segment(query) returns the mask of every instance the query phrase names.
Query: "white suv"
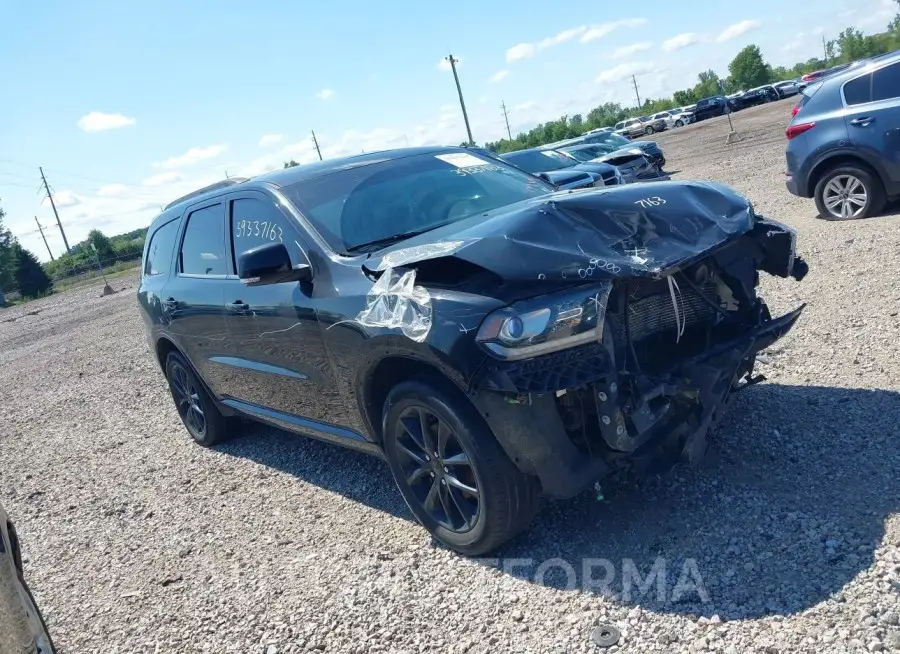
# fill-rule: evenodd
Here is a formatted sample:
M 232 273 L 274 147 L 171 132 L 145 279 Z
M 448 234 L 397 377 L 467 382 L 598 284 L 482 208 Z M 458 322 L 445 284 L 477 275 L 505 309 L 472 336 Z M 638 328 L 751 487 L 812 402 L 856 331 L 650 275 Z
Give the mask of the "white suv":
M 667 129 L 671 129 L 677 127 L 681 127 L 687 124 L 694 122 L 694 117 L 692 113 L 678 110 L 673 110 L 656 113 L 652 116 L 651 120 L 664 120 L 666 124 Z

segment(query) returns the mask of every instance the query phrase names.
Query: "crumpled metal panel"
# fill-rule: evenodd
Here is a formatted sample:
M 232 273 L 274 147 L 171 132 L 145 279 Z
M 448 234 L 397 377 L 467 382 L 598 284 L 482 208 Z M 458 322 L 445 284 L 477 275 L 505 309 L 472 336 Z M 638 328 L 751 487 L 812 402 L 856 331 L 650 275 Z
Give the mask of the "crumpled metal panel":
M 404 242 L 402 246 L 371 258 L 365 265 L 370 271 L 387 268 L 383 261 L 397 265 L 391 254 L 421 247 L 424 254 L 416 259 L 402 255 L 403 266 L 445 255 L 465 260 L 492 271 L 505 280 L 560 279 L 578 283 L 589 278 L 664 277 L 667 271 L 700 258 L 710 250 L 751 230 L 756 222 L 750 201 L 718 182 L 656 182 L 585 193 L 560 193 L 515 204 L 436 229 Z M 461 242 L 454 249 L 443 244 Z

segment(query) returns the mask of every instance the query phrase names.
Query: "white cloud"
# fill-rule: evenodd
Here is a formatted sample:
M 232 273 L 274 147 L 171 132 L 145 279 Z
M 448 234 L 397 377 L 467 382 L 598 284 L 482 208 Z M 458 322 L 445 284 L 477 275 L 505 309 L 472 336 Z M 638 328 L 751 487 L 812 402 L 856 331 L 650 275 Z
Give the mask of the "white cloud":
M 101 197 L 120 197 L 127 192 L 127 188 L 124 184 L 114 183 L 102 186 L 98 189 L 96 194 Z
M 533 57 L 536 51 L 536 46 L 529 43 L 520 43 L 508 49 L 506 53 L 506 61 L 510 63 Z
M 577 39 L 584 44 L 604 37 L 616 29 L 627 27 L 637 27 L 643 25 L 647 22 L 647 18 L 631 18 L 593 25 L 582 25 L 567 29 L 545 38 L 535 43 L 520 43 L 508 49 L 506 53 L 506 61 L 510 63 L 534 57 L 537 52 Z
M 259 146 L 264 147 L 273 145 L 278 143 L 283 140 L 283 134 L 266 134 L 261 137 L 259 141 Z
M 146 186 L 158 186 L 168 184 L 182 180 L 183 176 L 177 171 L 168 171 L 170 172 L 165 172 L 154 175 L 142 181 L 142 184 Z
M 508 76 L 509 72 L 508 70 L 499 70 L 493 75 L 491 77 L 489 81 L 492 83 L 496 83 L 501 81 Z
M 703 41 L 703 37 L 696 33 L 681 33 L 663 42 L 662 48 L 666 52 L 674 52 L 690 46 L 698 44 Z
M 54 193 L 53 197 L 56 208 L 60 208 L 74 206 L 82 203 L 84 199 L 83 197 L 70 190 L 66 190 Z M 48 198 L 44 198 L 40 206 L 49 207 L 51 206 Z
M 588 27 L 584 25 L 562 31 L 551 37 L 548 37 L 543 39 L 537 43 L 537 48 L 542 49 L 561 44 L 583 35 L 587 31 Z
M 211 145 L 204 147 L 199 147 L 191 148 L 181 155 L 173 157 L 161 162 L 154 163 L 154 167 L 169 168 L 176 168 L 195 164 L 202 161 L 216 157 L 226 151 L 227 145 Z
M 601 83 L 612 83 L 627 79 L 633 75 L 660 72 L 660 70 L 653 62 L 640 62 L 636 63 L 624 63 L 603 71 L 596 77 L 596 82 Z
M 322 100 L 328 100 L 332 98 L 335 94 L 334 90 L 326 88 L 321 90 L 316 93 L 316 98 Z
M 811 32 L 814 35 L 820 35 L 824 33 L 825 29 L 825 28 L 821 26 L 816 26 L 818 27 L 813 28 Z
M 621 28 L 633 28 L 645 25 L 647 22 L 647 18 L 637 18 L 623 19 L 606 23 L 590 26 L 581 37 L 580 42 L 587 43 L 602 38 L 614 31 Z
M 524 102 L 517 104 L 513 109 L 518 112 L 526 111 L 532 109 L 537 105 L 533 100 L 529 100 Z
M 639 52 L 647 50 L 653 46 L 653 42 L 639 42 L 627 46 L 623 46 L 616 49 L 610 54 L 610 58 L 617 59 L 627 57 Z
M 90 133 L 125 127 L 136 123 L 136 119 L 119 114 L 110 114 L 93 111 L 78 119 L 77 126 L 84 131 Z
M 723 43 L 733 39 L 755 29 L 759 28 L 763 24 L 757 20 L 744 20 L 728 27 L 717 36 L 716 41 L 718 43 Z

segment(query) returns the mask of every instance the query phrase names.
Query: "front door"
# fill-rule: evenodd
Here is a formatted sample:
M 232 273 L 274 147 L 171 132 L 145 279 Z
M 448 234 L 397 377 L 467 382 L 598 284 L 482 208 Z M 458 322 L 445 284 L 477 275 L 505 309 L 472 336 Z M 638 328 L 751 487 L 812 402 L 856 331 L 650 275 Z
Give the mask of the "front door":
M 347 412 L 336 383 L 316 313 L 315 288 L 329 282 L 324 277 L 309 283 L 288 282 L 248 288 L 237 279 L 230 279 L 224 303 L 228 313 L 229 353 L 224 362 L 233 369 L 225 393 L 236 400 L 279 412 L 327 424 L 347 425 Z M 307 263 L 306 243 L 290 217 L 286 216 L 269 196 L 261 192 L 245 192 L 230 199 L 228 206 L 235 264 L 242 253 L 254 247 L 273 241 L 283 242 L 291 255 L 293 264 Z
M 844 84 L 844 96 L 847 107 L 845 120 L 850 140 L 858 147 L 883 164 L 891 183 L 895 185 L 900 184 L 900 63 L 883 67 L 868 75 L 853 80 Z

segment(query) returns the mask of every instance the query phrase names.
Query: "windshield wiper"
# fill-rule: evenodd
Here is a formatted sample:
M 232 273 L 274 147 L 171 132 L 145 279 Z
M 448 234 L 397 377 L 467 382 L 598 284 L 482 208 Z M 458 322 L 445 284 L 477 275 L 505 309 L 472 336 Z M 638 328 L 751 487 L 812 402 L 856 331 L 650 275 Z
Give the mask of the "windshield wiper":
M 404 240 L 414 237 L 442 226 L 441 224 L 419 230 L 406 232 L 393 235 L 372 241 L 352 246 L 345 250 L 349 253 L 355 253 L 371 251 L 383 248 Z

